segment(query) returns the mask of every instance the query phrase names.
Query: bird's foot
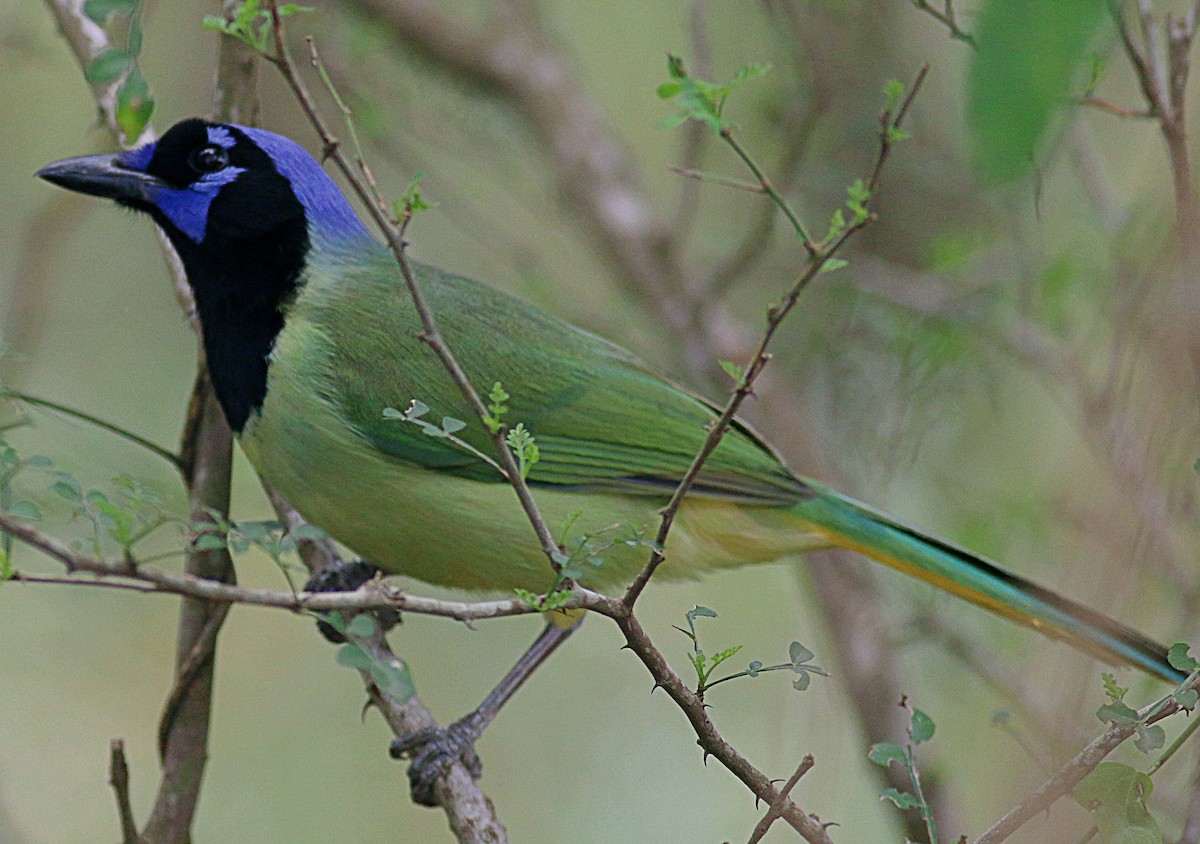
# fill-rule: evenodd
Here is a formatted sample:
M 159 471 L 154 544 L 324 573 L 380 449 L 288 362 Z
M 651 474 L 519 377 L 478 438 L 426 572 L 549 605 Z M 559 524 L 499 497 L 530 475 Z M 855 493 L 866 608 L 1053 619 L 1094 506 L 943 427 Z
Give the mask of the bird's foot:
M 358 560 L 348 563 L 339 561 L 313 573 L 303 587 L 304 592 L 334 592 L 355 591 L 365 583 L 382 574 L 382 570 L 377 566 L 365 560 Z M 345 643 L 345 637 L 326 621 L 318 619 L 317 626 L 321 635 L 333 644 Z M 386 632 L 400 621 L 399 612 L 395 610 L 378 610 L 375 615 Z
M 434 787 L 437 780 L 457 761 L 461 761 L 474 780 L 482 776 L 482 765 L 474 746 L 486 726 L 486 719 L 477 711 L 444 728 L 420 730 L 390 744 L 390 754 L 394 759 L 408 758 L 412 760 L 408 772 L 411 797 L 416 804 L 435 807 Z

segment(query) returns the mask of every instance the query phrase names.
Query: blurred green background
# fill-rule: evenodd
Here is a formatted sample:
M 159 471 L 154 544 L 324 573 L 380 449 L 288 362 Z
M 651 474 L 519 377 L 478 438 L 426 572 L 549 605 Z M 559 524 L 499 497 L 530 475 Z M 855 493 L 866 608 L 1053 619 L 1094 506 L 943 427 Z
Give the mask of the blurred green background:
M 974 172 L 964 118 L 969 49 L 902 0 L 845 2 L 579 3 L 543 0 L 540 19 L 623 144 L 660 225 L 689 221 L 678 265 L 706 269 L 735 251 L 762 212 L 762 196 L 683 182 L 665 166 L 683 160 L 686 131 L 654 128 L 670 108 L 654 97 L 670 50 L 723 80 L 749 62 L 772 61 L 774 72 L 735 95 L 730 114 L 765 167 L 792 158 L 789 198 L 817 231 L 873 160 L 884 81 L 932 68 L 877 197 L 880 220 L 850 247 L 850 267 L 819 278 L 784 331 L 749 417 L 804 472 L 984 553 L 1170 642 L 1195 632 L 1196 323 L 1200 305 L 1174 254 L 1170 173 L 1156 127 L 1090 110 L 1056 123 L 1035 175 L 989 189 Z M 107 148 L 86 84 L 43 7 L 0 0 L 0 150 L 0 325 L 8 350 L 0 374 L 10 385 L 87 410 L 169 446 L 177 441 L 194 367 L 195 341 L 177 306 L 148 222 L 35 181 L 31 173 L 50 160 Z M 369 137 L 371 163 L 392 196 L 419 170 L 434 209 L 410 230 L 415 256 L 502 287 L 631 348 L 663 370 L 717 398 L 721 395 L 641 292 L 623 284 L 563 194 L 540 141 L 500 98 L 408 49 L 352 3 L 326 3 L 293 25 L 293 35 L 312 31 Z M 481 741 L 485 786 L 515 842 L 743 841 L 763 810 L 719 764 L 703 764 L 688 725 L 602 619 L 594 619 L 537 675 Z M 15 844 L 90 842 L 118 837 L 107 774 L 109 738 L 125 738 L 139 820 L 150 810 L 157 782 L 154 727 L 170 681 L 177 601 L 99 589 L 11 584 L 0 586 L 0 841 Z M 198 842 L 446 840 L 441 813 L 409 805 L 403 767 L 386 758 L 387 731 L 372 712 L 360 719 L 363 690 L 305 618 L 239 606 L 221 636 L 210 762 L 195 831 Z M 942 834 L 978 833 L 1042 779 L 1047 768 L 1102 726 L 1091 713 L 1103 701 L 1096 663 L 864 562 L 836 558 L 875 584 L 891 638 L 878 658 L 897 668 L 902 688 L 940 727 L 922 767 L 952 810 Z M 723 573 L 695 583 L 652 586 L 642 608 L 649 630 L 682 671 L 687 642 L 670 628 L 696 603 L 721 613 L 700 628 L 709 650 L 742 643 L 746 659 L 778 660 L 798 638 L 834 676 L 797 695 L 781 674 L 724 685 L 709 698 L 719 727 L 763 772 L 785 779 L 806 752 L 818 759 L 794 795 L 843 841 L 901 840 L 896 810 L 881 801 L 849 695 L 892 694 L 890 689 L 847 690 L 823 612 L 804 569 L 780 566 Z M 535 618 L 464 625 L 412 615 L 391 639 L 443 724 L 471 709 L 538 631 Z M 148 3 L 142 65 L 158 104 L 155 127 L 210 110 L 217 38 L 199 27 L 208 4 Z M 171 468 L 110 436 L 43 412 L 8 438 L 98 487 L 125 472 L 152 486 L 182 516 L 185 502 Z M 743 360 L 765 310 L 802 264 L 794 241 L 780 224 L 722 300 L 705 313 L 726 357 Z M 297 107 L 268 67 L 261 72 L 262 125 L 317 147 Z M 1158 786 L 1153 805 L 1169 831 L 1184 817 L 1194 753 L 1185 750 Z M 1088 825 L 1084 811 L 1064 803 L 1012 841 L 1076 840 Z M 270 517 L 256 480 L 238 455 L 234 516 Z M 1139 92 L 1120 55 L 1110 51 L 1104 96 L 1137 104 Z M 82 533 L 32 480 L 23 490 L 46 507 L 46 529 L 66 538 Z M 237 566 L 243 585 L 284 586 L 270 561 L 249 554 Z M 702 168 L 744 177 L 729 151 L 710 143 L 697 159 Z M 442 3 L 446 16 L 486 21 L 488 3 Z M 1156 688 L 1123 670 L 1139 702 Z M 57 570 L 26 550 L 21 570 Z M 974 647 L 975 668 L 944 645 Z M 1006 692 L 981 678 L 989 669 L 1016 690 Z M 991 723 L 998 709 L 1014 713 L 1007 729 Z M 767 840 L 793 840 L 780 823 Z

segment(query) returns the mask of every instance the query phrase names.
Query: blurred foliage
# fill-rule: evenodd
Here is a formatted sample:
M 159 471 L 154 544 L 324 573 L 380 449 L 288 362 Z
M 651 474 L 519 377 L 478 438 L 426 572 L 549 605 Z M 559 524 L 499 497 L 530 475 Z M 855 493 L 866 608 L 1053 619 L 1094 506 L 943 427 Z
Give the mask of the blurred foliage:
M 773 69 L 720 109 L 814 231 L 874 158 L 881 87 L 929 61 L 932 71 L 873 201 L 880 217 L 847 252 L 849 266 L 816 281 L 787 325 L 747 415 L 806 473 L 963 543 L 1169 641 L 1195 635 L 1196 589 L 1197 289 L 1178 261 L 1165 154 L 1155 126 L 1069 106 L 1087 87 L 1092 51 L 1103 61 L 1102 95 L 1136 107 L 1141 93 L 1091 0 L 964 3 L 958 14 L 977 51 L 904 0 L 667 5 L 541 1 L 539 9 L 626 149 L 655 211 L 681 233 L 671 245 L 695 274 L 722 263 L 758 226 L 764 197 L 682 179 L 665 168 L 686 160 L 690 135 L 656 130 L 671 108 L 655 96 L 668 50 L 706 79 L 731 79 L 741 67 L 769 62 Z M 3 381 L 113 420 L 161 444 L 176 440 L 193 370 L 195 341 L 177 308 L 148 224 L 29 178 L 46 161 L 103 147 L 88 89 L 47 17 L 14 0 L 0 0 L 2 186 L 0 323 L 9 351 L 0 364 Z M 417 257 L 490 282 L 629 347 L 667 372 L 718 399 L 729 383 L 706 384 L 638 291 L 629 289 L 563 198 L 535 134 L 489 91 L 393 44 L 386 30 L 342 2 L 301 17 L 354 110 L 377 176 L 397 196 L 415 171 L 438 208 L 415 219 L 408 236 Z M 115 828 L 105 769 L 109 736 L 127 739 L 139 818 L 151 803 L 157 770 L 152 729 L 170 680 L 175 604 L 167 599 L 101 590 L 0 585 L 0 836 L 6 842 L 90 842 Z M 743 840 L 762 810 L 716 766 L 702 767 L 693 736 L 605 624 L 593 620 L 536 676 L 484 738 L 485 784 L 516 841 L 559 841 L 564 823 L 576 840 Z M 239 607 L 222 638 L 212 762 L 197 824 L 198 841 L 444 839 L 443 819 L 406 804 L 402 769 L 386 757 L 387 733 L 372 715 L 360 726 L 361 688 L 333 659 L 307 619 Z M 1097 666 L 1071 652 L 888 573 L 869 572 L 886 586 L 906 679 L 938 725 L 938 743 L 921 757 L 921 777 L 948 784 L 964 816 L 940 824 L 945 839 L 985 828 L 1042 775 L 1014 733 L 1056 760 L 1097 730 Z M 817 603 L 784 567 L 723 573 L 698 582 L 650 589 L 643 609 L 648 629 L 684 669 L 688 649 L 670 650 L 671 626 L 693 604 L 720 610 L 711 636 L 761 654 L 803 640 L 834 677 L 797 696 L 773 683 L 732 683 L 710 702 L 725 734 L 769 775 L 783 777 L 807 751 L 818 759 L 802 783 L 803 802 L 848 841 L 896 840 L 843 692 Z M 477 632 L 436 619 L 410 618 L 392 637 L 423 698 L 445 722 L 472 708 L 533 636 L 537 621 L 490 622 Z M 0 429 L 21 455 L 43 454 L 87 493 L 122 475 L 157 493 L 156 509 L 186 513 L 172 470 L 152 455 L 47 411 L 27 411 L 32 424 L 4 431 L 15 410 L 2 407 Z M 209 108 L 217 34 L 201 29 L 203 8 L 154 3 L 142 11 L 138 65 L 153 87 L 158 128 Z M 790 283 L 801 260 L 791 231 L 779 220 L 722 299 L 720 358 L 740 362 L 760 330 L 764 308 Z M 1186 745 L 1143 794 L 1169 839 L 1184 813 L 1195 751 Z M 925 614 L 984 648 L 1017 690 L 999 692 L 936 644 L 947 634 L 912 621 Z M 263 72 L 263 124 L 316 148 L 315 138 L 277 79 Z M 13 480 L 13 502 L 29 501 L 51 525 L 67 522 L 74 505 L 33 472 Z M 1012 841 L 1078 840 L 1090 820 L 1084 809 L 1064 805 Z M 271 517 L 253 477 L 239 465 L 234 516 L 248 523 Z M 240 583 L 283 586 L 267 554 L 239 561 Z M 695 169 L 744 177 L 716 141 L 699 146 Z M 1136 706 L 1153 686 L 1128 671 L 1118 676 Z M 478 23 L 489 8 L 483 0 L 442 9 Z M 153 534 L 143 554 L 168 553 L 178 537 Z M 16 545 L 16 568 L 56 570 Z M 1005 732 L 987 728 L 999 704 L 1016 712 Z M 792 840 L 778 823 L 766 840 Z
M 1050 3 L 1033 0 L 991 0 L 979 6 L 974 42 L 977 47 L 967 75 L 967 117 L 973 141 L 974 162 L 980 173 L 990 180 L 1007 181 L 1028 174 L 1045 152 L 1050 127 L 1072 100 L 1071 83 L 1076 82 L 1090 47 L 1096 43 L 1098 30 L 1108 21 L 1108 0 L 1060 0 Z

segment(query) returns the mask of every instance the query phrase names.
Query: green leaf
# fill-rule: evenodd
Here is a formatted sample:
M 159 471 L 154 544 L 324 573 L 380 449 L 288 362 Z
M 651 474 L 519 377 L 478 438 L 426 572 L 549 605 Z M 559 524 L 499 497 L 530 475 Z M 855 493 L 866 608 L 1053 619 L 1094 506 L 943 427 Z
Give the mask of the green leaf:
M 308 540 L 313 541 L 321 540 L 327 538 L 326 532 L 317 526 L 310 524 L 303 524 L 289 531 L 288 535 L 296 541 Z
M 905 92 L 905 87 L 904 83 L 897 79 L 893 78 L 887 81 L 882 89 L 885 96 L 885 110 L 889 112 L 894 112 Z
M 116 119 L 126 139 L 131 142 L 140 136 L 152 116 L 154 108 L 154 100 L 150 97 L 148 84 L 135 62 L 125 78 L 118 92 Z
M 206 533 L 197 537 L 191 546 L 197 550 L 224 550 L 228 545 L 226 537 L 219 535 L 210 533 Z
M 811 683 L 811 675 L 805 671 L 801 671 L 797 679 L 793 681 L 793 688 L 798 691 L 802 692 L 807 690 Z
M 1099 707 L 1095 715 L 1102 721 L 1122 725 L 1135 723 L 1139 720 L 1137 712 L 1119 699 Z
M 914 744 L 919 744 L 932 738 L 935 731 L 935 722 L 925 713 L 919 709 L 913 708 L 911 720 L 911 731 L 912 739 Z
M 711 657 L 712 666 L 715 667 L 722 662 L 739 652 L 744 647 L 741 645 L 737 645 L 721 651 Z
M 868 753 L 868 760 L 874 764 L 885 768 L 894 762 L 898 762 L 903 766 L 907 767 L 909 762 L 906 750 L 892 743 L 883 742 L 872 745 Z
M 724 88 L 731 92 L 736 87 L 746 82 L 756 80 L 763 77 L 769 73 L 772 68 L 771 63 L 758 63 L 747 65 L 741 68 Z
M 1147 802 L 1154 785 L 1146 774 L 1122 763 L 1103 761 L 1077 785 L 1073 792 L 1074 799 L 1091 813 L 1099 831 L 1101 840 L 1108 844 L 1162 844 L 1163 838 L 1157 823 L 1148 808 Z
M 1179 691 L 1175 692 L 1172 697 L 1180 707 L 1189 710 L 1196 708 L 1198 698 L 1200 698 L 1200 693 L 1194 690 L 1190 690 Z
M 87 0 L 84 5 L 84 13 L 97 24 L 104 25 L 111 14 L 132 15 L 137 7 L 137 0 Z
M 747 668 L 747 675 L 752 678 L 757 677 L 762 667 L 762 661 L 755 660 L 750 662 Z
M 734 362 L 726 360 L 720 360 L 719 364 L 722 370 L 734 381 L 740 385 L 744 379 L 744 367 Z
M 1113 807 L 1124 807 L 1131 803 L 1138 803 L 1143 805 L 1153 790 L 1153 783 L 1149 776 L 1138 770 L 1122 763 L 1110 761 L 1101 761 L 1098 766 L 1074 787 L 1073 798 L 1086 809 L 1090 809 L 1098 804 Z
M 1176 669 L 1189 674 L 1194 671 L 1200 666 L 1200 662 L 1188 655 L 1189 646 L 1185 643 L 1176 642 L 1170 647 L 1167 657 L 1169 664 Z
M 1113 674 L 1108 672 L 1101 672 L 1101 678 L 1104 686 L 1105 694 L 1112 700 L 1120 700 L 1128 692 L 1128 688 L 1117 685 Z
M 34 502 L 27 500 L 21 500 L 11 505 L 7 511 L 10 516 L 29 521 L 42 521 L 43 517 L 42 511 Z
M 1161 748 L 1165 745 L 1165 730 L 1157 725 L 1147 725 L 1139 724 L 1137 728 L 1137 736 L 1135 743 L 1137 749 L 1143 753 L 1149 753 L 1154 750 Z
M 416 688 L 406 665 L 396 657 L 387 662 L 374 662 L 370 669 L 371 678 L 384 696 L 393 701 L 402 703 L 413 697 L 416 693 Z
M 368 654 L 356 645 L 352 644 L 347 644 L 340 647 L 335 658 L 338 664 L 348 667 L 360 670 L 369 670 L 372 664 L 372 660 Z
M 85 79 L 92 84 L 108 84 L 117 80 L 132 66 L 132 56 L 124 50 L 113 48 L 109 48 L 92 60 L 85 70 Z
M 0 583 L 11 579 L 15 573 L 10 556 L 4 547 L 0 544 Z
M 72 483 L 62 480 L 54 481 L 50 486 L 50 490 L 66 500 L 72 502 L 77 503 L 82 501 L 82 490 L 77 482 Z
M 672 54 L 668 54 L 668 73 L 671 78 L 677 80 L 681 80 L 686 78 L 686 73 L 682 58 Z
M 374 636 L 378 630 L 377 622 L 373 615 L 366 613 L 362 613 L 355 616 L 347 630 L 349 634 L 362 637 L 367 637 Z
M 682 84 L 676 80 L 670 82 L 662 83 L 656 90 L 656 95 L 661 99 L 668 100 L 677 96 L 682 92 L 683 88 Z
M 910 794 L 898 791 L 897 789 L 890 787 L 883 790 L 880 797 L 881 800 L 889 800 L 895 804 L 900 810 L 906 810 L 920 807 L 922 804 L 917 798 Z
M 1086 59 L 1108 14 L 1106 0 L 987 0 L 978 8 L 975 32 L 977 48 L 972 54 L 968 70 L 966 119 L 976 170 L 986 179 L 996 182 L 1010 181 L 1032 172 L 1033 163 L 1046 148 L 1046 138 L 1058 112 L 1069 102 L 1072 85 L 1085 70 Z
M 836 258 L 828 258 L 822 265 L 819 271 L 821 273 L 831 272 L 843 268 L 849 264 L 848 260 Z
M 789 645 L 789 657 L 792 664 L 798 667 L 807 662 L 815 656 L 814 653 L 799 643 L 794 641 Z

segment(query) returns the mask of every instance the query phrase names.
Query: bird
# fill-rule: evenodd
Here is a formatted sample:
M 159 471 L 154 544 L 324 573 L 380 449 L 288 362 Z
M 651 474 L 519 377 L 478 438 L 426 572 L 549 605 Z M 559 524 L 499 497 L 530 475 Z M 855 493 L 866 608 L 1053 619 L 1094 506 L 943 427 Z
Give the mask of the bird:
M 308 520 L 387 573 L 481 594 L 521 589 L 544 593 L 556 579 L 505 476 L 488 455 L 493 446 L 486 423 L 472 411 L 441 362 L 420 337 L 421 323 L 394 256 L 365 226 L 336 183 L 298 142 L 261 128 L 189 118 L 138 149 L 59 160 L 37 171 L 42 180 L 148 214 L 177 250 L 193 293 L 212 385 L 231 428 L 255 470 Z M 500 386 L 505 425 L 522 425 L 539 450 L 526 479 L 548 525 L 558 528 L 564 554 L 580 553 L 579 583 L 602 592 L 627 585 L 646 562 L 645 533 L 697 454 L 720 408 L 663 377 L 625 349 L 492 287 L 414 260 L 411 265 L 448 346 L 480 392 Z M 777 561 L 819 548 L 847 548 L 1107 661 L 1130 665 L 1172 684 L 1184 679 L 1162 645 L 1105 615 L 790 470 L 773 448 L 747 425 L 736 420 L 700 472 L 679 510 L 656 580 L 690 578 L 711 570 Z

